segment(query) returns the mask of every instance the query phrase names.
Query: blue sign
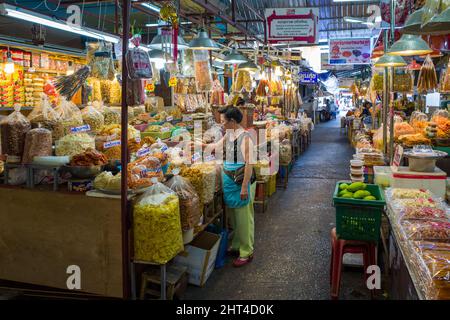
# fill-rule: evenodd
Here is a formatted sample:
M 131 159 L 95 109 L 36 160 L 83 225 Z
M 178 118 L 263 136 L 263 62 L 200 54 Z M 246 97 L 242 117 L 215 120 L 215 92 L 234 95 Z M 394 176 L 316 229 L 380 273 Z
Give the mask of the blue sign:
M 300 83 L 305 84 L 314 84 L 318 82 L 318 74 L 313 72 L 310 72 L 304 71 L 299 73 L 299 79 Z

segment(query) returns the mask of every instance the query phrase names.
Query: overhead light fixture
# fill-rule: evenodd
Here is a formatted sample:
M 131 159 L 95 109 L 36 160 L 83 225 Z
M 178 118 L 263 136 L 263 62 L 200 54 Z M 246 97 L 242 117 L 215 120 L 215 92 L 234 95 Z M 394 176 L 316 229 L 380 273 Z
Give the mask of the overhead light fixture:
M 198 36 L 190 41 L 189 45 L 190 49 L 195 50 L 220 50 L 219 46 L 216 43 L 216 42 L 209 38 L 209 37 L 207 33 L 204 29 L 200 29 Z
M 257 65 L 253 62 L 252 61 L 248 61 L 243 63 L 242 63 L 238 66 L 237 70 L 240 70 L 252 72 L 257 71 L 259 69 Z
M 144 26 L 149 27 L 167 27 L 171 25 L 169 24 L 165 24 L 153 23 L 149 23 Z M 179 23 L 182 25 L 189 25 L 193 23 L 189 21 L 188 21 L 184 21 Z
M 163 45 L 162 35 L 158 33 L 152 40 L 148 47 L 152 49 L 161 49 L 162 51 Z M 178 42 L 177 46 L 178 50 L 184 50 L 189 48 L 189 46 L 184 40 L 181 36 L 178 36 Z M 173 42 L 172 44 L 171 42 L 167 44 L 171 51 L 173 50 Z
M 43 25 L 53 28 L 81 35 L 92 38 L 114 43 L 119 43 L 119 37 L 84 27 L 75 27 L 66 23 L 50 17 L 31 11 L 18 7 L 3 3 L 0 6 L 0 13 L 6 16 L 19 19 L 26 21 Z
M 142 3 L 141 5 L 149 9 L 158 13 L 160 12 L 161 8 L 153 4 L 149 3 Z
M 246 57 L 241 54 L 235 49 L 234 49 L 225 57 L 224 62 L 226 64 L 237 64 L 244 63 L 248 61 Z
M 10 74 L 14 73 L 15 68 L 13 59 L 12 58 L 11 53 L 8 47 L 7 56 L 7 60 L 4 66 L 4 71 L 6 74 Z
M 433 17 L 427 24 L 423 26 L 423 31 L 425 34 L 436 35 L 448 35 L 450 27 L 450 7 L 448 7 L 448 8 L 438 15 Z
M 425 55 L 429 53 L 434 52 L 423 39 L 419 35 L 403 34 L 400 39 L 392 45 L 388 52 L 389 55 L 406 56 Z
M 381 16 L 377 16 L 373 22 L 370 21 L 370 22 L 365 19 L 366 18 L 352 17 L 347 16 L 343 18 L 345 22 L 354 23 L 358 23 L 370 26 L 374 26 L 376 23 L 380 23 L 381 25 L 382 20 Z
M 420 9 L 412 13 L 408 16 L 402 29 L 402 33 L 407 34 L 419 34 L 423 31 L 421 31 L 422 27 L 421 28 L 422 22 L 422 16 L 424 12 L 423 8 Z
M 404 59 L 400 56 L 397 56 L 386 54 L 377 60 L 377 62 L 373 65 L 376 67 L 402 67 L 407 65 L 407 64 Z
M 153 49 L 148 52 L 150 62 L 160 63 L 164 63 L 168 62 L 169 63 L 173 62 L 173 60 L 170 55 L 163 51 L 158 49 Z

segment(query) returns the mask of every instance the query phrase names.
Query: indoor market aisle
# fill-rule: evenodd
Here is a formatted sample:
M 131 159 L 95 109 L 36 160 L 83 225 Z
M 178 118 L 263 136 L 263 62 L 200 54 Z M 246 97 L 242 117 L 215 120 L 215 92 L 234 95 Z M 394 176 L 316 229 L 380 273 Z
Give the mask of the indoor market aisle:
M 224 268 L 215 270 L 203 288 L 188 286 L 184 299 L 330 299 L 329 271 L 330 249 L 330 231 L 335 223 L 334 209 L 332 205 L 332 195 L 336 181 L 349 178 L 349 164 L 353 151 L 344 133 L 340 133 L 339 119 L 318 125 L 313 132 L 312 143 L 308 149 L 297 161 L 289 177 L 289 185 L 286 190 L 280 189 L 270 198 L 268 209 L 265 213 L 255 211 L 256 230 L 255 235 L 255 257 L 252 263 L 241 268 L 232 268 L 231 258 L 227 258 L 227 264 Z M 370 296 L 364 285 L 362 272 L 344 272 L 341 288 L 341 299 L 364 299 Z

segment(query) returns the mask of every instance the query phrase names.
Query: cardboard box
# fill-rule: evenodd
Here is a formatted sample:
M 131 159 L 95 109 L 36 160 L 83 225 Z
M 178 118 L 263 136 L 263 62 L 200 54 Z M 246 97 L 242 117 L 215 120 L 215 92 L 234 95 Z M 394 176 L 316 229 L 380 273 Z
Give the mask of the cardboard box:
M 203 286 L 213 271 L 218 250 L 220 243 L 220 235 L 207 232 L 203 232 L 194 239 L 190 244 L 185 246 L 185 251 L 181 253 L 174 259 L 175 265 L 187 267 L 189 275 L 189 283 L 199 286 Z

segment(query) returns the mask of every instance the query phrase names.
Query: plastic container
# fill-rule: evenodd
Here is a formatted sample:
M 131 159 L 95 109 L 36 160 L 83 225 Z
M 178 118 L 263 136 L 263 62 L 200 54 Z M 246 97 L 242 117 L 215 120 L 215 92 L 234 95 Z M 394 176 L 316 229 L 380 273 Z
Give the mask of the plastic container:
M 183 232 L 183 244 L 185 245 L 191 242 L 194 238 L 194 227 Z
M 70 157 L 68 156 L 37 156 L 33 158 L 33 164 L 43 165 L 52 166 L 61 166 L 69 163 L 70 161 Z
M 387 188 L 391 185 L 392 175 L 392 171 L 390 167 L 388 166 L 374 166 L 374 183 L 378 185 L 383 188 Z
M 339 185 L 348 182 L 340 181 L 336 183 L 335 191 L 333 195 L 333 202 L 336 209 L 336 230 L 338 238 L 348 240 L 356 240 L 378 242 L 380 233 L 381 218 L 386 202 L 382 190 L 378 185 L 368 183 L 366 189 L 379 200 L 369 200 L 346 198 L 342 198 L 338 197 L 339 189 Z
M 359 169 L 351 169 L 351 174 L 356 176 L 361 175 L 365 174 L 364 173 L 364 172 L 363 168 Z

